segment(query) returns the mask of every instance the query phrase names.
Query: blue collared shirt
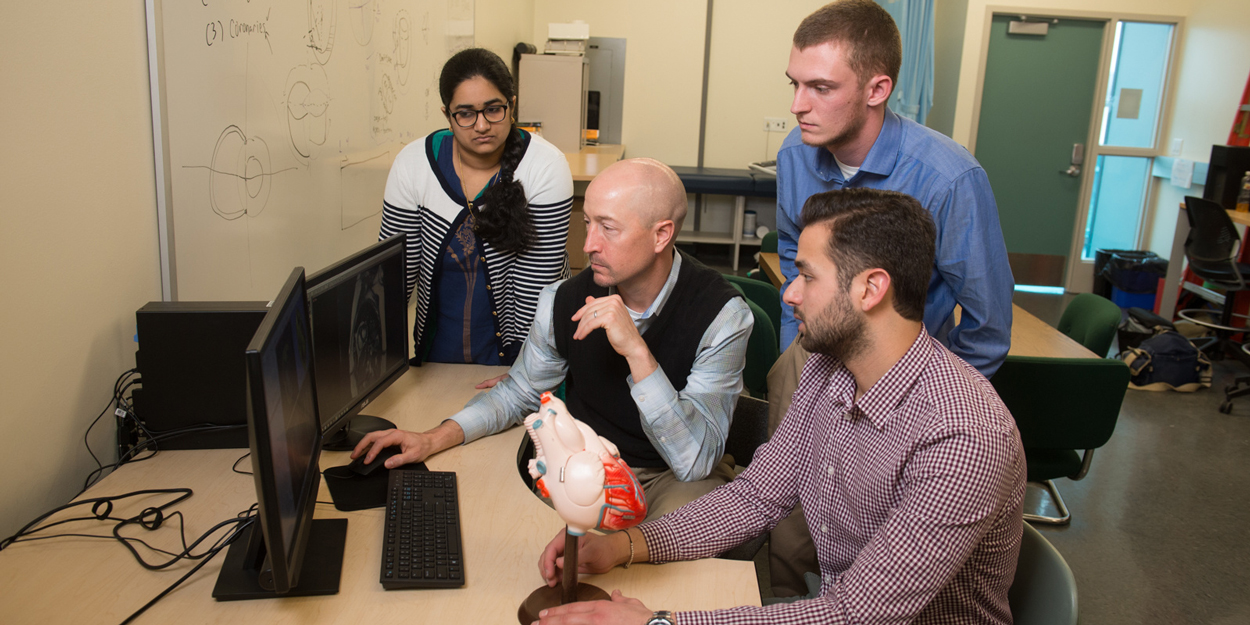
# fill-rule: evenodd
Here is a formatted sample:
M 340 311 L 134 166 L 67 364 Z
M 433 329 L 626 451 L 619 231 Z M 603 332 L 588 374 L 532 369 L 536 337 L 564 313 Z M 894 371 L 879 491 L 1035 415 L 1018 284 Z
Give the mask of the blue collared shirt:
M 846 181 L 828 149 L 803 145 L 798 127 L 787 136 L 778 154 L 777 193 L 778 252 L 785 281 L 784 290 L 797 275 L 794 265 L 802 206 L 810 195 L 825 191 L 857 187 L 891 190 L 913 195 L 932 214 L 937 227 L 936 258 L 927 293 L 924 324 L 941 343 L 989 378 L 1003 362 L 1009 349 L 1014 284 L 993 195 L 985 171 L 967 150 L 944 135 L 894 114 L 887 107 L 883 127 L 856 175 Z M 783 302 L 781 344 L 787 347 L 798 332 L 792 308 Z M 953 311 L 957 303 L 963 310 L 959 326 L 954 324 Z

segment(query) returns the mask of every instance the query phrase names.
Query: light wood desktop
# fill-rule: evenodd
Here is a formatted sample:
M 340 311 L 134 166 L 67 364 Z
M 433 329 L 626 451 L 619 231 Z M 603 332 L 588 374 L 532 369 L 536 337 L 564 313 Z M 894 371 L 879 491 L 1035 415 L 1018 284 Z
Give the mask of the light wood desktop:
M 583 249 L 586 233 L 582 208 L 583 199 L 588 185 L 599 173 L 622 158 L 625 149 L 623 145 L 584 146 L 577 154 L 566 153 L 565 156 L 568 161 L 574 182 L 574 201 L 570 218 L 570 224 L 566 247 L 571 269 L 575 273 L 587 265 L 587 259 Z
M 624 145 L 606 145 L 585 146 L 576 154 L 566 152 L 565 156 L 568 161 L 574 182 L 589 182 L 599 173 L 622 158 L 624 151 Z
M 436 455 L 426 462 L 431 470 L 454 470 L 458 476 L 467 585 L 461 589 L 384 591 L 379 582 L 383 510 L 340 512 L 331 505 L 317 505 L 316 518 L 346 518 L 349 522 L 340 592 L 334 596 L 228 602 L 216 602 L 210 595 L 225 554 L 221 554 L 138 619 L 137 623 L 493 623 L 516 623 L 517 606 L 542 583 L 537 566 L 539 553 L 562 526 L 559 516 L 527 490 L 516 469 L 516 454 L 524 429 L 515 428 Z M 117 541 L 65 538 L 14 545 L 0 553 L 0 602 L 7 623 L 119 623 L 191 569 L 194 563 L 181 563 L 159 574 L 142 569 Z M 248 508 L 256 499 L 252 477 L 231 472 L 231 466 L 246 450 L 163 451 L 153 459 L 124 466 L 85 494 L 86 498 L 119 494 L 139 489 L 190 487 L 196 494 L 176 508 L 184 512 L 190 538 Z M 639 565 L 586 579 L 608 591 L 618 588 L 654 609 L 708 609 L 760 603 L 753 563 L 713 559 L 662 565 Z M 429 364 L 412 369 L 366 409 L 367 413 L 386 417 L 405 429 L 425 430 L 458 410 L 475 391 L 473 384 L 506 371 L 501 367 Z M 181 550 L 172 519 L 154 533 L 133 526 L 126 533 L 173 551 Z M 113 524 L 91 522 L 72 526 L 79 533 L 109 534 Z M 322 469 L 349 462 L 347 451 L 322 453 Z M 132 516 L 162 498 L 127 504 L 113 516 Z M 319 501 L 331 501 L 323 480 Z M 159 554 L 146 554 L 149 560 L 159 560 Z M 247 459 L 239 467 L 251 471 Z
M 1011 331 L 1010 355 L 1023 356 L 1078 358 L 1094 358 L 1099 357 L 1074 340 L 1060 332 L 1017 305 L 1013 304 L 1013 321 Z M 779 255 L 774 253 L 760 253 L 760 264 L 765 273 L 778 288 L 784 283 L 779 262 Z M 960 314 L 957 307 L 956 315 Z

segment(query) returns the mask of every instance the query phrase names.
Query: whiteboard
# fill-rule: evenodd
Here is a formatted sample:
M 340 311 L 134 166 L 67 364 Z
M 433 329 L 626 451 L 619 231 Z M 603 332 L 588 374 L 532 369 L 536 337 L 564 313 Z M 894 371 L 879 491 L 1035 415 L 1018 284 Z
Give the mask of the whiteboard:
M 302 266 L 311 273 L 377 240 L 385 182 L 393 159 L 404 145 L 446 124 L 438 94 L 437 75 L 450 54 L 473 45 L 473 0 L 148 0 L 151 73 L 165 300 L 271 300 L 293 267 Z

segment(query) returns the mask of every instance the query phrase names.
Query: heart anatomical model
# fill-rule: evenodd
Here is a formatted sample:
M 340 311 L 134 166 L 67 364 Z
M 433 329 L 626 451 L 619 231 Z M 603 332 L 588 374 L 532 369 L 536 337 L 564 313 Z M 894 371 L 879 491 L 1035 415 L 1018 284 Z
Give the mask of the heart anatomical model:
M 570 534 L 583 535 L 589 529 L 622 530 L 639 523 L 646 517 L 646 502 L 641 486 L 613 443 L 595 433 L 591 427 L 573 417 L 562 401 L 549 393 L 543 393 L 539 410 L 525 419 L 524 424 L 536 447 L 536 458 L 529 461 L 529 471 L 542 495 L 548 498 L 567 525 Z

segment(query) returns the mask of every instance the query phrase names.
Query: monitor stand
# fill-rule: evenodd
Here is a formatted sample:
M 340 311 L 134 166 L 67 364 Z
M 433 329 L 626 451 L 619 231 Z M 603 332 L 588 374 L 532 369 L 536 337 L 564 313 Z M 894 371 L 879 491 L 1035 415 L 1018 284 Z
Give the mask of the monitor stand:
M 370 432 L 397 428 L 393 422 L 382 418 L 367 415 L 359 414 L 349 420 L 347 424 L 330 437 L 323 441 L 322 448 L 327 451 L 352 451 L 365 435 Z
M 257 521 L 248 526 L 229 547 L 212 594 L 218 601 L 225 601 L 338 594 L 339 590 L 347 529 L 347 519 L 313 519 L 311 524 L 297 583 L 289 592 L 281 594 L 262 588 L 259 579 L 264 559 L 264 541 Z

